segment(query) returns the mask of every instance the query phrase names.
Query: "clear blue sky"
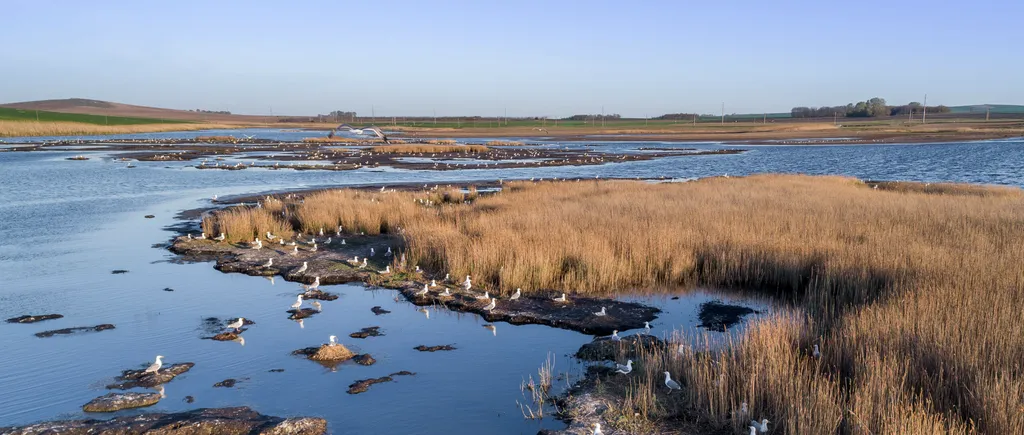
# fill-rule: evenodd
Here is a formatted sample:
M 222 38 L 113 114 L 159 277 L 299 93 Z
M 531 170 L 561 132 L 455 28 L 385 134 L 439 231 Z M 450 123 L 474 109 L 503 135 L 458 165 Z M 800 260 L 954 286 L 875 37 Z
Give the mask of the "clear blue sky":
M 717 113 L 723 101 L 728 113 L 788 111 L 794 105 L 835 105 L 880 96 L 895 104 L 921 100 L 927 92 L 929 104 L 1024 103 L 1024 1 L 825 1 L 561 1 L 557 0 L 477 1 L 232 1 L 8 1 L 0 25 L 0 102 L 79 97 L 181 109 L 196 108 L 258 114 L 311 114 L 342 110 L 391 115 L 501 114 L 563 116 L 604 111 L 631 116 L 677 112 Z

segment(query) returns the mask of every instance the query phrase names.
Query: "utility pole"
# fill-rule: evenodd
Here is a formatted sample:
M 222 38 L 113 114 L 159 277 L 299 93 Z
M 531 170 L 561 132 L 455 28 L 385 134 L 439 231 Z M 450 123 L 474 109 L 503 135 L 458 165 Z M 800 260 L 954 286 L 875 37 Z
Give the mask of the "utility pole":
M 922 122 L 923 124 L 926 123 L 927 107 L 927 94 L 925 94 L 924 99 L 923 109 Z
M 766 113 L 764 113 L 763 118 L 763 124 L 766 124 Z
M 694 114 L 693 117 L 693 125 L 696 126 L 697 120 L 697 114 Z
M 371 105 L 371 114 L 372 118 L 371 124 L 375 123 L 375 109 L 374 105 Z
M 986 121 L 989 121 L 990 111 L 991 106 L 986 106 Z
M 604 128 L 605 124 L 604 106 L 602 106 L 601 116 L 602 124 L 602 128 Z
M 436 109 L 434 109 L 433 112 L 433 123 L 436 127 L 437 124 Z
M 723 102 L 721 107 L 721 123 L 724 124 L 725 117 L 724 108 L 724 102 Z

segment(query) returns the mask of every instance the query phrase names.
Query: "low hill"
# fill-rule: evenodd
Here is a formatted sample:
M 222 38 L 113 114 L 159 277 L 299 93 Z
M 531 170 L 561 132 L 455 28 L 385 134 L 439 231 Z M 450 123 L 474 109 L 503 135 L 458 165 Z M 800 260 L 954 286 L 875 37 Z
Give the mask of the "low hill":
M 83 114 L 79 113 L 55 112 L 43 110 L 34 110 L 5 107 L 0 107 L 0 121 L 30 121 L 53 122 L 71 122 L 98 125 L 120 126 L 127 125 L 160 124 L 168 124 L 191 123 L 192 121 L 185 120 L 149 118 Z
M 0 104 L 0 108 L 5 108 L 37 111 L 57 112 L 75 114 L 124 117 L 129 118 L 146 118 L 164 120 L 210 122 L 222 122 L 259 123 L 281 119 L 278 117 L 209 113 L 181 110 L 132 105 L 120 103 L 78 98 L 46 100 Z

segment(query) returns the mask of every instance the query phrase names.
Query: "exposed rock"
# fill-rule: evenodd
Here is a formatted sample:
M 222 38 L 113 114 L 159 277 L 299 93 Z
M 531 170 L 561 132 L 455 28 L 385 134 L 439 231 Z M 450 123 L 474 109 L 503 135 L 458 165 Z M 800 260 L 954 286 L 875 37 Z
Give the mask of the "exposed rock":
M 423 352 L 450 351 L 456 350 L 455 346 L 449 345 L 441 345 L 431 346 L 419 345 L 413 349 Z
M 289 319 L 294 320 L 304 319 L 320 313 L 316 310 L 311 308 L 302 308 L 297 310 L 295 309 L 289 310 L 286 312 L 290 313 Z
M 167 287 L 163 289 L 163 291 L 168 292 L 172 292 L 175 290 L 172 288 Z
M 271 369 L 267 372 L 274 373 L 280 373 L 285 371 L 285 369 L 278 368 L 276 369 Z
M 185 401 L 187 403 L 192 403 L 196 400 L 195 399 L 193 396 L 189 395 L 190 396 L 184 396 L 186 397 L 182 400 Z
M 376 315 L 381 315 L 390 313 L 390 311 L 384 309 L 379 306 L 375 306 L 371 308 L 371 311 Z
M 155 218 L 155 216 L 153 215 L 145 215 L 144 218 L 149 219 Z
M 9 323 L 34 323 L 49 320 L 63 318 L 64 316 L 60 314 L 44 314 L 42 315 L 25 315 L 17 317 L 7 319 L 6 322 Z
M 234 379 L 229 378 L 214 384 L 213 387 L 219 387 L 230 388 L 235 386 L 238 381 Z
M 137 408 L 149 406 L 155 404 L 161 400 L 161 395 L 157 393 L 111 393 L 96 398 L 83 406 L 83 411 L 88 412 L 113 412 L 125 409 Z
M 363 328 L 358 332 L 351 333 L 349 336 L 352 338 L 358 338 L 363 339 L 372 336 L 383 336 L 384 334 L 379 331 L 380 327 L 378 326 L 369 327 Z
M 220 341 L 231 341 L 235 340 L 239 338 L 239 334 L 246 329 L 242 329 L 237 332 L 233 331 L 229 331 L 223 332 L 208 338 L 213 340 Z
M 353 357 L 353 361 L 358 364 L 366 366 L 372 365 L 377 361 L 369 354 L 360 354 Z
M 180 363 L 165 367 L 154 373 L 145 373 L 145 370 L 123 370 L 122 375 L 117 378 L 120 382 L 106 386 L 107 389 L 118 389 L 125 390 L 138 387 L 151 388 L 169 382 L 175 377 L 188 371 L 194 366 L 194 363 L 188 362 L 186 363 Z
M 304 299 L 308 300 L 313 299 L 327 301 L 332 301 L 338 299 L 339 297 L 338 295 L 317 289 L 310 289 L 305 291 L 302 295 Z
M 115 326 L 111 324 L 102 324 L 97 326 L 85 327 L 76 327 L 45 331 L 37 333 L 35 335 L 42 338 L 49 337 L 56 335 L 66 335 L 85 332 L 97 332 L 111 329 L 115 329 Z
M 615 361 L 621 349 L 622 354 L 626 358 L 635 358 L 641 348 L 664 348 L 665 343 L 658 338 L 650 335 L 636 334 L 622 337 L 620 341 L 614 341 L 605 337 L 599 338 L 590 343 L 584 344 L 576 353 L 576 358 L 587 361 Z
M 124 274 L 130 272 L 127 270 L 118 269 L 116 270 L 112 270 L 111 274 Z
M 383 377 L 359 380 L 349 386 L 348 393 L 351 394 L 357 394 L 365 392 L 374 384 L 394 381 L 394 376 L 415 375 L 415 373 L 404 371 L 400 371 Z
M 326 420 L 319 418 L 300 417 L 287 419 L 259 414 L 247 407 L 235 408 L 209 408 L 177 413 L 154 413 L 119 417 L 108 420 L 82 420 L 49 422 L 14 428 L 0 428 L 0 434 L 7 435 L 203 435 L 209 434 L 226 435 L 320 435 L 326 433 Z
M 345 361 L 353 358 L 356 354 L 349 350 L 344 345 L 338 344 L 333 345 L 325 344 L 318 347 L 311 347 L 297 350 L 293 352 L 293 355 L 306 355 L 310 360 L 321 361 L 327 361 L 336 362 Z
M 701 304 L 698 318 L 701 322 L 700 327 L 719 332 L 724 332 L 729 328 L 742 321 L 743 316 L 759 313 L 751 308 L 735 305 L 725 304 L 720 301 L 710 301 Z

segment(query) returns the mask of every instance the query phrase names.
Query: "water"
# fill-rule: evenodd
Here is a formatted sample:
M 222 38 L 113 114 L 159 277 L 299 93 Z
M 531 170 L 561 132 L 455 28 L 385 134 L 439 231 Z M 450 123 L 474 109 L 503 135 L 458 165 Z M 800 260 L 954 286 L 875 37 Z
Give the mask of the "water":
M 166 242 L 177 211 L 208 205 L 211 196 L 340 185 L 414 182 L 432 184 L 454 181 L 565 177 L 647 177 L 686 178 L 771 172 L 850 175 L 868 179 L 971 182 L 1024 186 L 1024 140 L 1008 140 L 955 144 L 824 146 L 759 146 L 744 154 L 672 158 L 591 166 L 444 171 L 413 171 L 387 168 L 344 171 L 196 170 L 193 162 L 136 162 L 132 170 L 115 161 L 118 151 L 84 152 L 92 161 L 64 161 L 78 150 L 24 153 L 0 152 L 0 184 L 4 192 L 0 215 L 0 319 L 25 314 L 62 313 L 66 318 L 32 325 L 0 325 L 0 425 L 23 424 L 41 420 L 83 417 L 79 406 L 106 392 L 102 387 L 123 369 L 137 367 L 161 353 L 167 363 L 195 361 L 195 369 L 166 385 L 167 398 L 144 411 L 179 411 L 198 407 L 247 406 L 270 415 L 327 417 L 335 433 L 535 433 L 540 427 L 562 428 L 557 420 L 525 421 L 516 405 L 521 380 L 535 372 L 551 351 L 557 372 L 582 372 L 570 355 L 591 336 L 540 326 L 498 324 L 495 336 L 478 316 L 430 309 L 430 319 L 406 302 L 395 302 L 393 290 L 368 291 L 361 285 L 323 286 L 343 297 L 324 304 L 324 313 L 304 321 L 304 328 L 285 318 L 298 284 L 217 272 L 208 264 L 176 264 L 168 251 L 152 245 Z M 767 305 L 716 293 L 693 292 L 675 300 L 665 297 L 643 299 L 666 310 L 654 323 L 654 334 L 695 327 L 699 302 L 722 298 L 762 309 Z M 325 342 L 330 334 L 379 360 L 375 366 L 342 365 L 334 371 L 290 354 L 292 350 Z M 246 345 L 204 340 L 203 318 L 245 316 L 258 322 L 245 333 Z M 35 338 L 34 331 L 113 322 L 118 329 L 73 337 Z M 366 393 L 351 396 L 344 392 L 354 380 L 381 376 L 406 369 L 418 375 L 374 386 Z M 691 144 L 610 142 L 591 148 L 634 153 L 639 147 L 724 148 L 714 143 Z M 367 326 L 381 326 L 387 336 L 356 340 L 347 335 Z M 455 352 L 419 353 L 411 348 L 417 345 L 455 344 Z M 211 387 L 225 378 L 245 379 L 232 389 Z M 245 131 L 264 136 L 309 134 L 309 132 Z M 376 317 L 368 309 L 377 304 L 393 313 Z M 584 148 L 590 144 L 566 143 L 559 147 Z M 180 137 L 179 133 L 160 133 L 151 137 Z M 195 396 L 195 404 L 182 402 L 185 395 Z M 111 275 L 113 269 L 128 269 L 128 274 Z M 215 132 L 193 132 L 180 135 L 209 135 Z

